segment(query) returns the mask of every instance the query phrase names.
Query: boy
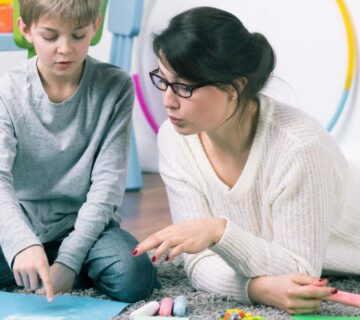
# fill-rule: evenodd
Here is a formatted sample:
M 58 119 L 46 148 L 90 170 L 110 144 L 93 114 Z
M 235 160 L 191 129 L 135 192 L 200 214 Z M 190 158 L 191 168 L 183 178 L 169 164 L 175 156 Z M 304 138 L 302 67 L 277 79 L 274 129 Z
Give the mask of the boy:
M 144 298 L 151 294 L 156 277 L 156 273 L 148 257 L 137 258 L 130 255 L 137 242 L 131 235 L 119 227 L 119 209 L 123 198 L 129 145 L 129 135 L 134 94 L 130 78 L 117 67 L 97 61 L 87 55 L 90 42 L 100 24 L 99 8 L 102 0 L 20 0 L 19 28 L 25 39 L 34 45 L 37 55 L 16 69 L 7 73 L 0 82 L 0 287 L 14 283 L 39 293 L 46 293 L 48 300 L 52 300 L 54 294 L 72 289 L 76 275 L 85 275 L 97 289 L 121 301 L 133 302 Z

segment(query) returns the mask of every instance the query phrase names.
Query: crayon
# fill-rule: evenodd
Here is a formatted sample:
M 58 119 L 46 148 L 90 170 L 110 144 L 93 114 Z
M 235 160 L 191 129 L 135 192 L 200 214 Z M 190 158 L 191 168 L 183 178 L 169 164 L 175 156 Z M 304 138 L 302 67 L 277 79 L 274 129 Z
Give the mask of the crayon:
M 173 315 L 175 316 L 182 317 L 186 314 L 186 310 L 188 303 L 188 302 L 185 296 L 181 295 L 175 298 L 173 308 Z
M 185 317 L 171 317 L 155 316 L 136 316 L 131 320 L 189 320 L 189 318 Z
M 326 299 L 326 300 L 351 306 L 356 307 L 360 307 L 360 295 L 343 291 L 337 291 L 337 293 L 333 294 L 327 298 Z
M 173 302 L 171 298 L 170 297 L 166 297 L 162 299 L 160 303 L 159 315 L 162 316 L 168 317 L 171 316 L 172 312 Z
M 160 304 L 156 301 L 151 301 L 138 309 L 134 311 L 130 314 L 130 319 L 135 319 L 135 317 L 140 316 L 151 316 L 157 314 L 160 308 Z

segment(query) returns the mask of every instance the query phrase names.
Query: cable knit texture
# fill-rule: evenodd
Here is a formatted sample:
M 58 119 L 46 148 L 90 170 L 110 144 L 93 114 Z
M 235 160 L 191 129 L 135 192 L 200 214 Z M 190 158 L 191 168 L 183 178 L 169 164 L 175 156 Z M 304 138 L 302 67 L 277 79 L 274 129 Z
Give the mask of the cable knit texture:
M 212 167 L 197 135 L 183 136 L 177 133 L 169 121 L 164 122 L 159 132 L 158 143 L 160 154 L 160 173 L 166 185 L 173 221 L 177 223 L 186 220 L 204 217 L 223 217 L 228 221 L 222 238 L 216 245 L 196 255 L 184 255 L 186 271 L 194 287 L 211 292 L 227 295 L 244 302 L 250 302 L 247 293 L 247 286 L 250 278 L 267 275 L 277 275 L 293 272 L 301 272 L 318 276 L 324 271 L 328 273 L 360 273 L 360 254 L 360 166 L 348 163 L 331 137 L 316 120 L 297 109 L 280 103 L 260 94 L 260 114 L 255 136 L 245 168 L 235 185 L 231 189 L 221 181 Z

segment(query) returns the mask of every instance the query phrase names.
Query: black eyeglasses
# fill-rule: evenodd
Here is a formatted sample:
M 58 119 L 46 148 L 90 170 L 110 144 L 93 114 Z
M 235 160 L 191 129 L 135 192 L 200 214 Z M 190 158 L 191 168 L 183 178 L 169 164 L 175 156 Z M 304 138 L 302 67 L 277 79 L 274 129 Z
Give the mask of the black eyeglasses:
M 158 68 L 148 73 L 154 86 L 158 89 L 162 91 L 166 91 L 169 86 L 170 86 L 173 92 L 177 95 L 184 98 L 190 98 L 192 95 L 194 90 L 205 86 L 212 85 L 216 84 L 218 82 L 210 81 L 201 83 L 193 85 L 177 82 L 170 82 L 168 81 L 164 78 L 158 75 L 159 71 L 159 69 Z

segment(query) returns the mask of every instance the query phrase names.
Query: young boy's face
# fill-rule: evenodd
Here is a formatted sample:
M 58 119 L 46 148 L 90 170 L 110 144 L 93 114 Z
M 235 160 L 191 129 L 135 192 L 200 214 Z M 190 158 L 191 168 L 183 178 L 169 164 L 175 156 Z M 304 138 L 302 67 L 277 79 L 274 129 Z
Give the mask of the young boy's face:
M 82 72 L 83 64 L 87 54 L 91 39 L 95 34 L 100 22 L 100 17 L 95 24 L 83 25 L 75 26 L 71 24 L 66 24 L 62 19 L 51 17 L 41 17 L 36 24 L 31 25 L 30 29 L 19 20 L 20 29 L 27 40 L 34 45 L 36 51 L 38 56 L 38 67 L 43 76 L 67 78 L 80 77 Z

